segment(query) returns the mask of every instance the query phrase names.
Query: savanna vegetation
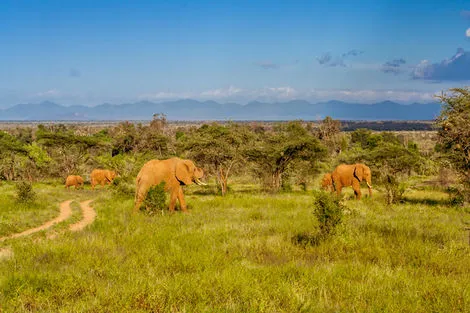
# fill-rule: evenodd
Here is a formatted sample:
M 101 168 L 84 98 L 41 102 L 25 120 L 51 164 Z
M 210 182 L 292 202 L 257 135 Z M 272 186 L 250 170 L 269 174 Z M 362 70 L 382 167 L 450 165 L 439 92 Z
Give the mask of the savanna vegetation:
M 379 132 L 364 128 L 344 132 L 340 122 L 329 118 L 319 122 L 295 121 L 272 123 L 205 123 L 201 125 L 169 124 L 164 115 L 156 115 L 148 124 L 125 122 L 93 128 L 78 124 L 57 124 L 10 128 L 0 133 L 0 238 L 43 224 L 58 214 L 60 201 L 72 199 L 72 218 L 49 229 L 26 237 L 0 240 L 0 311 L 13 312 L 364 312 L 468 312 L 470 308 L 470 246 L 468 228 L 470 223 L 469 188 L 468 129 L 464 125 L 470 114 L 468 90 L 458 89 L 442 95 L 443 112 L 435 124 L 437 131 L 433 149 L 423 149 L 419 137 L 384 131 Z M 135 178 L 143 164 L 150 159 L 164 159 L 174 156 L 191 159 L 205 171 L 206 186 L 187 186 L 185 192 L 190 214 L 170 214 L 161 204 L 169 201 L 158 185 L 149 195 L 146 206 L 154 206 L 155 210 L 133 214 Z M 372 171 L 373 196 L 355 200 L 351 188 L 346 188 L 341 197 L 319 190 L 321 177 L 341 163 L 366 163 Z M 67 225 L 81 218 L 78 202 L 93 198 L 97 219 L 82 232 L 66 232 Z M 92 191 L 89 185 L 91 171 L 95 168 L 114 170 L 120 175 L 112 184 Z M 76 190 L 63 188 L 67 175 L 81 175 L 85 180 L 85 188 Z M 65 230 L 54 236 L 48 236 L 49 231 Z

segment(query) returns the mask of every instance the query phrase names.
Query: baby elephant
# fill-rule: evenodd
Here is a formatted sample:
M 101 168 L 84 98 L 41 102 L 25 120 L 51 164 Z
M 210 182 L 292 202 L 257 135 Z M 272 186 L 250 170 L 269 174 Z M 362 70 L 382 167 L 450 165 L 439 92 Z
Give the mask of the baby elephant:
M 323 177 L 321 183 L 321 188 L 326 191 L 333 191 L 333 186 L 332 175 L 329 173 L 325 173 Z
M 66 179 L 65 188 L 69 189 L 70 186 L 75 186 L 75 190 L 76 189 L 80 187 L 83 186 L 84 182 L 83 178 L 81 176 L 77 175 L 69 175 Z

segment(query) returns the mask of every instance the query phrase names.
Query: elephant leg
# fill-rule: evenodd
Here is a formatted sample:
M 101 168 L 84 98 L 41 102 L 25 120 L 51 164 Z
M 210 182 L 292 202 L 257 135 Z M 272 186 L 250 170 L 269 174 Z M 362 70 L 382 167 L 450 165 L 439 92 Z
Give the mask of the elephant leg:
M 357 200 L 360 200 L 362 195 L 360 188 L 360 186 L 359 182 L 354 182 L 352 186 Z
M 188 213 L 187 208 L 187 206 L 185 201 L 182 187 L 180 186 L 178 189 L 178 195 L 177 195 L 179 203 L 180 203 L 181 210 L 186 213 Z
M 176 190 L 172 189 L 170 192 L 170 199 L 169 208 L 170 212 L 174 212 L 175 211 L 175 207 L 178 195 L 178 190 Z
M 335 189 L 338 197 L 339 196 L 341 195 L 342 187 L 340 184 L 336 184 L 338 185 L 335 185 Z

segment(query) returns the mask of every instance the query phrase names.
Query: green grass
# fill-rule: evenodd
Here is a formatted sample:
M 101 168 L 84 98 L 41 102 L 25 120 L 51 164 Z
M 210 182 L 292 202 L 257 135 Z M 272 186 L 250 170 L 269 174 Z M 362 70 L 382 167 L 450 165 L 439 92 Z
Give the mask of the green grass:
M 132 215 L 133 199 L 129 196 L 117 196 L 108 190 L 93 192 L 87 190 L 69 193 L 59 187 L 39 185 L 40 194 L 53 194 L 59 200 L 97 198 L 93 205 L 98 213 L 97 220 L 83 231 L 76 233 L 65 232 L 54 239 L 21 238 L 8 243 L 15 257 L 0 261 L 0 311 L 11 312 L 323 312 L 468 312 L 470 308 L 470 249 L 467 233 L 461 229 L 464 222 L 469 220 L 469 209 L 448 207 L 442 201 L 425 201 L 445 198 L 445 194 L 434 191 L 413 192 L 405 196 L 420 200 L 386 207 L 380 193 L 375 193 L 372 199 L 365 197 L 359 202 L 352 200 L 352 190 L 345 190 L 347 211 L 336 235 L 315 246 L 297 244 L 293 238 L 300 233 L 314 231 L 318 225 L 312 213 L 312 194 L 299 192 L 271 194 L 251 190 L 245 186 L 233 185 L 234 192 L 224 197 L 205 192 L 201 187 L 187 187 L 186 198 L 191 214 L 180 213 L 149 216 L 144 214 Z

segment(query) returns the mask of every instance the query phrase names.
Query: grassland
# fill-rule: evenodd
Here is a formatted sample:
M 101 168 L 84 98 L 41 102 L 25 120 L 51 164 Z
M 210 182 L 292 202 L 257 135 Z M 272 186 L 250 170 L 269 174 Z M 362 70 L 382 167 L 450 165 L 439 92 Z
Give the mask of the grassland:
M 118 196 L 110 190 L 94 191 L 65 191 L 61 186 L 39 184 L 34 186 L 39 195 L 36 206 L 13 211 L 12 206 L 1 206 L 2 222 L 0 232 L 5 235 L 38 224 L 57 213 L 58 202 L 67 199 L 96 199 L 93 205 L 98 214 L 96 221 L 80 233 L 63 232 L 52 240 L 39 234 L 0 243 L 0 248 L 10 248 L 14 255 L 0 260 L 0 311 L 11 312 L 302 312 L 470 312 L 470 247 L 463 226 L 469 219 L 469 209 L 447 206 L 446 193 L 430 190 L 413 190 L 406 194 L 407 202 L 386 207 L 379 191 L 372 199 L 366 198 L 359 202 L 352 200 L 352 192 L 347 190 L 345 204 L 348 208 L 336 235 L 317 245 L 303 245 L 295 240 L 296 235 L 313 233 L 318 225 L 312 214 L 313 193 L 297 191 L 277 194 L 261 193 L 246 185 L 236 185 L 226 197 L 215 195 L 200 187 L 187 188 L 186 196 L 191 213 L 187 215 L 180 213 L 148 216 L 144 214 L 132 215 L 132 196 Z M 12 186 L 4 183 L 0 188 L 3 200 L 13 201 Z M 78 208 L 75 203 L 74 218 L 79 219 Z M 5 227 L 8 220 L 19 227 Z

